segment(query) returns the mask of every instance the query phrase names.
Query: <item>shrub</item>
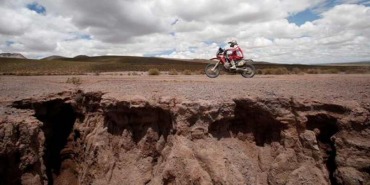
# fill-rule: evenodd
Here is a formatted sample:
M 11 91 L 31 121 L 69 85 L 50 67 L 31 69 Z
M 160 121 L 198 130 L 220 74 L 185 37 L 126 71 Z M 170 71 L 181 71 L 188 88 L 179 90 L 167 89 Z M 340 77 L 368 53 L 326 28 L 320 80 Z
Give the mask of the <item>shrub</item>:
M 196 70 L 192 72 L 192 74 L 197 75 L 201 75 L 202 73 L 202 71 L 200 70 Z
M 307 68 L 306 73 L 311 74 L 321 74 L 321 70 L 319 69 L 308 69 Z
M 131 75 L 136 76 L 140 75 L 140 74 L 134 71 L 134 72 L 131 73 Z
M 68 78 L 66 82 L 66 83 L 70 83 L 76 85 L 80 85 L 82 83 L 80 78 L 76 77 L 71 77 L 73 78 Z
M 302 73 L 301 69 L 297 68 L 293 68 L 292 71 L 293 74 L 301 74 Z
M 262 69 L 261 72 L 262 74 L 269 75 L 269 74 L 274 75 L 278 75 L 289 74 L 289 73 L 288 69 L 284 67 L 279 67 L 281 68 L 270 68 Z
M 286 68 L 284 67 L 280 67 L 282 68 L 276 68 L 275 70 L 275 74 L 280 75 L 289 74 L 289 70 Z
M 271 68 L 268 68 L 260 70 L 262 71 L 262 74 L 266 75 L 273 74 L 273 69 Z
M 331 69 L 324 70 L 323 74 L 324 73 L 333 74 L 338 74 L 340 71 L 338 69 L 334 68 L 329 68 Z
M 194 71 L 194 74 L 199 75 L 204 75 L 205 73 L 205 71 L 203 70 L 198 70 Z
M 364 67 L 360 68 L 350 69 L 346 70 L 347 75 L 348 74 L 366 74 L 370 73 L 370 67 Z
M 178 73 L 176 69 L 171 69 L 168 74 L 171 75 L 178 75 Z
M 160 73 L 160 71 L 156 68 L 151 68 L 153 69 L 149 69 L 148 72 L 149 75 L 159 75 Z
M 184 70 L 182 73 L 185 75 L 191 75 L 192 74 L 190 70 Z

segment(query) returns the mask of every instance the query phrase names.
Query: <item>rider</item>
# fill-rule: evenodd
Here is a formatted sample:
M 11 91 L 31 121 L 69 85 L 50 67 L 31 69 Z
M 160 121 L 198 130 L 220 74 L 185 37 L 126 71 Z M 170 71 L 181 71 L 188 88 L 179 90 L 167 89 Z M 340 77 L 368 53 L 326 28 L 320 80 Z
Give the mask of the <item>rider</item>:
M 237 40 L 233 40 L 227 43 L 230 44 L 230 48 L 226 50 L 226 52 L 231 54 L 229 54 L 228 53 L 229 62 L 230 62 L 232 66 L 231 65 L 230 69 L 236 69 L 235 62 L 235 61 L 243 59 L 243 52 L 239 46 L 238 45 L 236 41 Z

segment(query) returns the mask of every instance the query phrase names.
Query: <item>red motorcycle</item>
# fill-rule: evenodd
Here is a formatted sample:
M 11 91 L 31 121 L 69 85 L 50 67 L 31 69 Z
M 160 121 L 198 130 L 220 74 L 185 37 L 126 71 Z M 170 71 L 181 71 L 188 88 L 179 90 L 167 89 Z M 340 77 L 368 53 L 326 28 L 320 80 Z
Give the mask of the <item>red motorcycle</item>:
M 215 78 L 219 76 L 221 70 L 223 70 L 230 73 L 240 73 L 243 77 L 248 78 L 252 78 L 255 74 L 255 67 L 251 64 L 250 63 L 254 61 L 250 59 L 245 59 L 241 58 L 240 60 L 234 60 L 236 68 L 231 68 L 230 60 L 231 60 L 229 56 L 228 50 L 223 49 L 219 48 L 216 54 L 216 58 L 209 59 L 213 62 L 217 62 L 215 64 L 213 63 L 207 65 L 205 69 L 205 71 L 206 75 L 210 78 Z

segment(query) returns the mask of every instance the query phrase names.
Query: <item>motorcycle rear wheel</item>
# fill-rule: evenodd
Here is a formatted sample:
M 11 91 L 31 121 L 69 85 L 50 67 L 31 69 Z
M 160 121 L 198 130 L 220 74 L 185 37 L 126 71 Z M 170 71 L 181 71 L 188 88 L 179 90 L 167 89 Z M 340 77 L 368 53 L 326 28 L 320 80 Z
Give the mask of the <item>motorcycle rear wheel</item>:
M 254 66 L 250 64 L 246 64 L 243 68 L 243 70 L 245 71 L 241 72 L 241 75 L 245 78 L 252 78 L 255 74 L 255 68 Z
M 213 67 L 214 68 L 216 64 L 208 64 L 205 69 L 205 74 L 210 78 L 215 78 L 219 76 L 220 72 L 219 68 L 217 66 L 213 71 Z

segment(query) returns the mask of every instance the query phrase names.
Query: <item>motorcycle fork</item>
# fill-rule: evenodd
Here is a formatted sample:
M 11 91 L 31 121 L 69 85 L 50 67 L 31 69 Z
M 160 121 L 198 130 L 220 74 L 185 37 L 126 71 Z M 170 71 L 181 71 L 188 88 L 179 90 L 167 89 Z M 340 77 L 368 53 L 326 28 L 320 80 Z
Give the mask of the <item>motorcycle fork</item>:
M 220 62 L 219 60 L 214 67 L 213 69 L 212 67 L 212 71 L 214 71 L 218 66 Z

